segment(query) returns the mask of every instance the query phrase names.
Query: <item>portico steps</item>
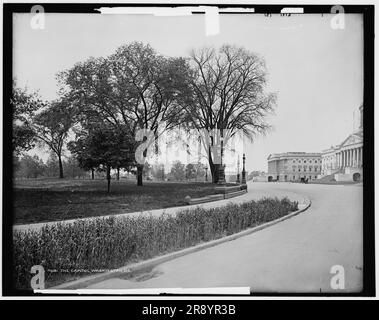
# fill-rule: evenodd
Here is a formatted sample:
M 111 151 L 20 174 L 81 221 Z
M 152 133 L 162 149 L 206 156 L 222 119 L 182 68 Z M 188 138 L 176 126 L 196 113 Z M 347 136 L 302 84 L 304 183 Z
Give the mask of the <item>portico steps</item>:
M 344 170 L 343 169 L 339 169 L 337 170 L 332 173 L 328 175 L 323 176 L 320 178 L 314 181 L 318 182 L 316 181 L 323 182 L 328 182 L 335 181 L 335 174 L 342 173 L 344 173 Z

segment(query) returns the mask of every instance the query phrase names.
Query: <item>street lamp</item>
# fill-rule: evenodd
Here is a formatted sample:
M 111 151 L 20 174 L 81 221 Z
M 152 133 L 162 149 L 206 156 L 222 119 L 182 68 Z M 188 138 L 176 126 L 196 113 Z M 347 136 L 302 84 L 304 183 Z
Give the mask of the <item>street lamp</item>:
M 208 177 L 207 172 L 208 168 L 209 167 L 205 166 L 205 172 L 206 170 L 205 177 L 205 181 L 208 182 Z
M 242 183 L 244 189 L 247 189 L 246 180 L 245 162 L 245 152 L 243 155 L 243 164 L 242 175 L 242 179 L 241 183 Z

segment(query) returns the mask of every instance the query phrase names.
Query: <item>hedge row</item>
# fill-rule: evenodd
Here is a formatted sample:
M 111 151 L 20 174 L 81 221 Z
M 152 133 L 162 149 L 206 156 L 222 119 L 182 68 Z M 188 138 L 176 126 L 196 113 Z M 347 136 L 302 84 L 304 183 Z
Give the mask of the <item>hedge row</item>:
M 158 217 L 151 216 L 125 217 L 119 218 L 111 217 L 86 220 L 78 220 L 71 224 L 58 223 L 53 225 L 48 225 L 39 230 L 18 231 L 14 232 L 14 280 L 17 288 L 30 288 L 31 270 L 32 265 L 42 265 L 45 269 L 46 283 L 65 280 L 68 274 L 83 270 L 114 269 L 138 261 L 148 259 L 155 256 L 185 248 L 204 242 L 220 238 L 243 230 L 284 216 L 298 209 L 298 202 L 292 202 L 287 198 L 280 199 L 264 198 L 257 201 L 251 201 L 241 204 L 229 204 L 223 207 L 207 209 L 198 208 L 182 210 L 174 216 L 164 214 Z M 47 270 L 58 270 L 50 274 Z

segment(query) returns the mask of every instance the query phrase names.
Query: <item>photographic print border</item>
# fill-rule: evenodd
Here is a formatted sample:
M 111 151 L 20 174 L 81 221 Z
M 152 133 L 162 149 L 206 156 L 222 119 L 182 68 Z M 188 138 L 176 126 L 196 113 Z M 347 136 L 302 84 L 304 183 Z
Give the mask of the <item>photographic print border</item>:
M 200 4 L 179 4 L 171 3 L 167 4 L 145 3 L 128 4 L 112 3 L 28 3 L 16 4 L 4 3 L 3 8 L 3 208 L 3 249 L 3 295 L 11 296 L 16 295 L 26 296 L 37 295 L 32 292 L 16 290 L 13 286 L 12 250 L 13 200 L 13 189 L 12 178 L 13 174 L 11 141 L 12 137 L 12 116 L 10 108 L 7 108 L 11 97 L 13 76 L 12 71 L 12 34 L 13 30 L 12 23 L 12 13 L 29 13 L 33 5 L 39 4 L 43 6 L 46 13 L 100 13 L 94 10 L 102 6 L 113 7 L 169 7 L 196 6 Z M 364 256 L 363 265 L 363 291 L 358 293 L 254 293 L 250 296 L 277 296 L 292 297 L 299 296 L 310 297 L 325 296 L 340 297 L 375 296 L 375 229 L 374 218 L 375 214 L 374 199 L 374 101 L 374 5 L 342 5 L 346 13 L 363 13 L 364 41 L 364 91 L 363 95 L 364 113 L 364 144 L 363 155 L 365 163 L 363 170 L 364 174 L 363 189 L 363 252 Z M 210 6 L 217 6 L 221 8 L 254 8 L 256 13 L 243 13 L 247 14 L 277 14 L 285 7 L 304 7 L 304 14 L 311 13 L 330 13 L 333 5 L 254 5 L 224 4 L 216 5 L 212 3 Z M 193 295 L 197 296 L 210 296 L 208 295 Z M 153 295 L 140 295 L 148 297 Z

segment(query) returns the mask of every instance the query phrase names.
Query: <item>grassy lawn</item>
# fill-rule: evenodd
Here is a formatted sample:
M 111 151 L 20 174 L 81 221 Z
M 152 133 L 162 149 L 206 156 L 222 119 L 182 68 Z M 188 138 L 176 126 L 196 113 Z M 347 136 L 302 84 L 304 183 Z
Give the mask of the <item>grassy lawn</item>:
M 188 194 L 192 197 L 201 197 L 207 195 L 214 194 L 214 184 L 201 182 L 182 183 L 178 182 L 158 182 L 144 181 L 144 186 L 138 187 L 135 180 L 129 180 L 111 181 L 111 194 L 106 193 L 107 184 L 106 180 L 81 180 L 59 179 L 31 179 L 31 180 L 14 181 L 14 223 L 19 224 L 52 221 L 124 213 L 186 205 L 184 199 Z

